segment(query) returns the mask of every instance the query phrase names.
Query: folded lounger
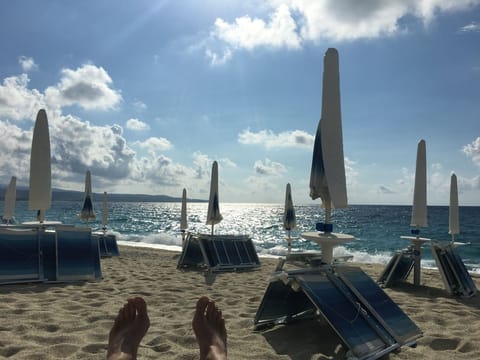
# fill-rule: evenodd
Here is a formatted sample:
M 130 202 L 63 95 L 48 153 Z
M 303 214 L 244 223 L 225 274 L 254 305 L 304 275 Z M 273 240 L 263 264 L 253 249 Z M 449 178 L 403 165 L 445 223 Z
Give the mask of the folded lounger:
M 446 245 L 443 245 L 437 242 L 432 241 L 431 244 L 432 251 L 443 282 L 445 287 L 450 294 L 465 297 L 471 297 L 477 294 L 477 290 L 476 286 L 456 249 L 455 245 L 450 243 Z
M 56 281 L 94 280 L 101 279 L 100 253 L 97 239 L 91 236 L 91 229 L 86 227 L 68 227 L 58 226 L 56 229 L 56 257 L 57 261 L 56 272 Z
M 377 281 L 381 286 L 385 287 L 389 287 L 401 281 L 405 281 L 408 277 L 414 265 L 414 257 L 413 253 L 414 249 L 410 247 L 409 248 L 395 252 L 395 253 L 389 262 L 384 269 Z
M 209 271 L 216 272 L 225 271 L 246 270 L 258 268 L 261 265 L 251 238 L 246 235 L 216 235 L 194 234 L 188 233 L 183 246 L 182 253 L 177 264 L 179 268 L 193 266 L 197 266 L 206 267 Z
M 100 254 L 101 257 L 120 256 L 117 242 L 115 234 L 108 234 L 102 231 L 103 232 L 96 232 L 92 233 L 92 237 L 96 238 L 99 244 Z
M 27 228 L 23 229 L 10 229 L 6 227 L 0 227 L 0 284 L 40 281 L 44 281 L 43 266 L 41 258 L 39 238 L 37 229 L 31 229 Z
M 276 324 L 287 324 L 293 321 L 320 316 L 324 318 L 337 334 L 345 346 L 349 349 L 346 356 L 350 359 L 376 359 L 405 345 L 412 346 L 416 344 L 416 339 L 422 336 L 422 332 L 413 322 L 373 280 L 359 268 L 346 266 L 325 266 L 312 269 L 305 269 L 275 273 L 266 291 L 254 320 L 256 330 L 266 327 L 270 327 Z

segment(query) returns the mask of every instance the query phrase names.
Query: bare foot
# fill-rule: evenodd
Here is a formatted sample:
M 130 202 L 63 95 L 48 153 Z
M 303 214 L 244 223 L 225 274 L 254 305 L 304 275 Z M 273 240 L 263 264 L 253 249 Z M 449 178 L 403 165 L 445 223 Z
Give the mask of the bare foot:
M 137 297 L 132 299 L 128 299 L 126 304 L 119 311 L 109 335 L 109 342 L 108 347 L 107 360 L 136 360 L 138 348 L 142 339 L 148 330 L 150 323 L 147 312 L 147 308 L 144 299 L 140 297 Z
M 227 359 L 227 336 L 224 319 L 220 310 L 216 307 L 214 302 L 204 295 L 197 302 L 195 314 L 192 321 L 192 326 L 200 348 L 200 360 L 223 360 Z

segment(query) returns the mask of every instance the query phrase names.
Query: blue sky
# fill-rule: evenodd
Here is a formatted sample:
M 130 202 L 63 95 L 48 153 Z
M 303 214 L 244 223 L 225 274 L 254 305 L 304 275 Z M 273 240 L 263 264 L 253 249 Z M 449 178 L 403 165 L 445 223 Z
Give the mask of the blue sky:
M 354 204 L 411 204 L 413 196 L 413 184 L 417 141 L 423 138 L 427 144 L 428 204 L 448 204 L 450 173 L 457 173 L 460 205 L 480 205 L 480 0 L 358 1 L 354 0 L 186 1 L 33 1 L 2 1 L 0 5 L 0 29 L 2 48 L 0 57 L 0 181 L 6 185 L 14 174 L 19 185 L 27 185 L 32 128 L 37 110 L 45 108 L 49 118 L 52 149 L 53 186 L 81 191 L 86 170 L 91 169 L 94 192 L 163 194 L 180 197 L 184 186 L 191 197 L 207 199 L 212 161 L 219 161 L 220 202 L 283 202 L 286 184 L 291 182 L 294 204 L 310 204 L 308 185 L 314 136 L 321 111 L 323 56 L 329 46 L 339 50 L 344 150 L 349 203 Z

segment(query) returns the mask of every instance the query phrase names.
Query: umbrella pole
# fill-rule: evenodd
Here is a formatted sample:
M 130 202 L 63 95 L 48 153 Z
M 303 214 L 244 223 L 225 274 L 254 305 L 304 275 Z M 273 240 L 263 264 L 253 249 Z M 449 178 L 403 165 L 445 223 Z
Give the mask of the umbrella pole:
M 288 248 L 287 254 L 290 255 L 291 251 L 291 239 L 290 230 L 287 230 L 288 238 L 287 236 Z
M 325 224 L 330 224 L 331 222 L 331 202 L 329 201 L 327 201 L 325 205 Z
M 214 224 L 212 224 L 211 233 L 212 237 L 214 234 Z

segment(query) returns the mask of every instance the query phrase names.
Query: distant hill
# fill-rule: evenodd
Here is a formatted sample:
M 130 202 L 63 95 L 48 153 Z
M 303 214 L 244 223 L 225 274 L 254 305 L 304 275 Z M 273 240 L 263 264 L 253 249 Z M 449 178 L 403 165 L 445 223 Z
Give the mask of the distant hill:
M 108 193 L 108 202 L 181 202 L 181 197 L 173 197 L 165 195 L 128 194 L 122 194 Z M 52 201 L 83 201 L 84 193 L 83 191 L 76 191 L 57 189 L 52 189 Z M 19 187 L 16 192 L 16 197 L 17 201 L 28 200 L 28 189 Z M 93 201 L 103 201 L 103 193 L 93 193 Z M 3 201 L 6 189 L 6 187 L 0 187 L 0 201 Z M 206 200 L 194 199 L 188 199 L 187 202 L 207 202 Z

